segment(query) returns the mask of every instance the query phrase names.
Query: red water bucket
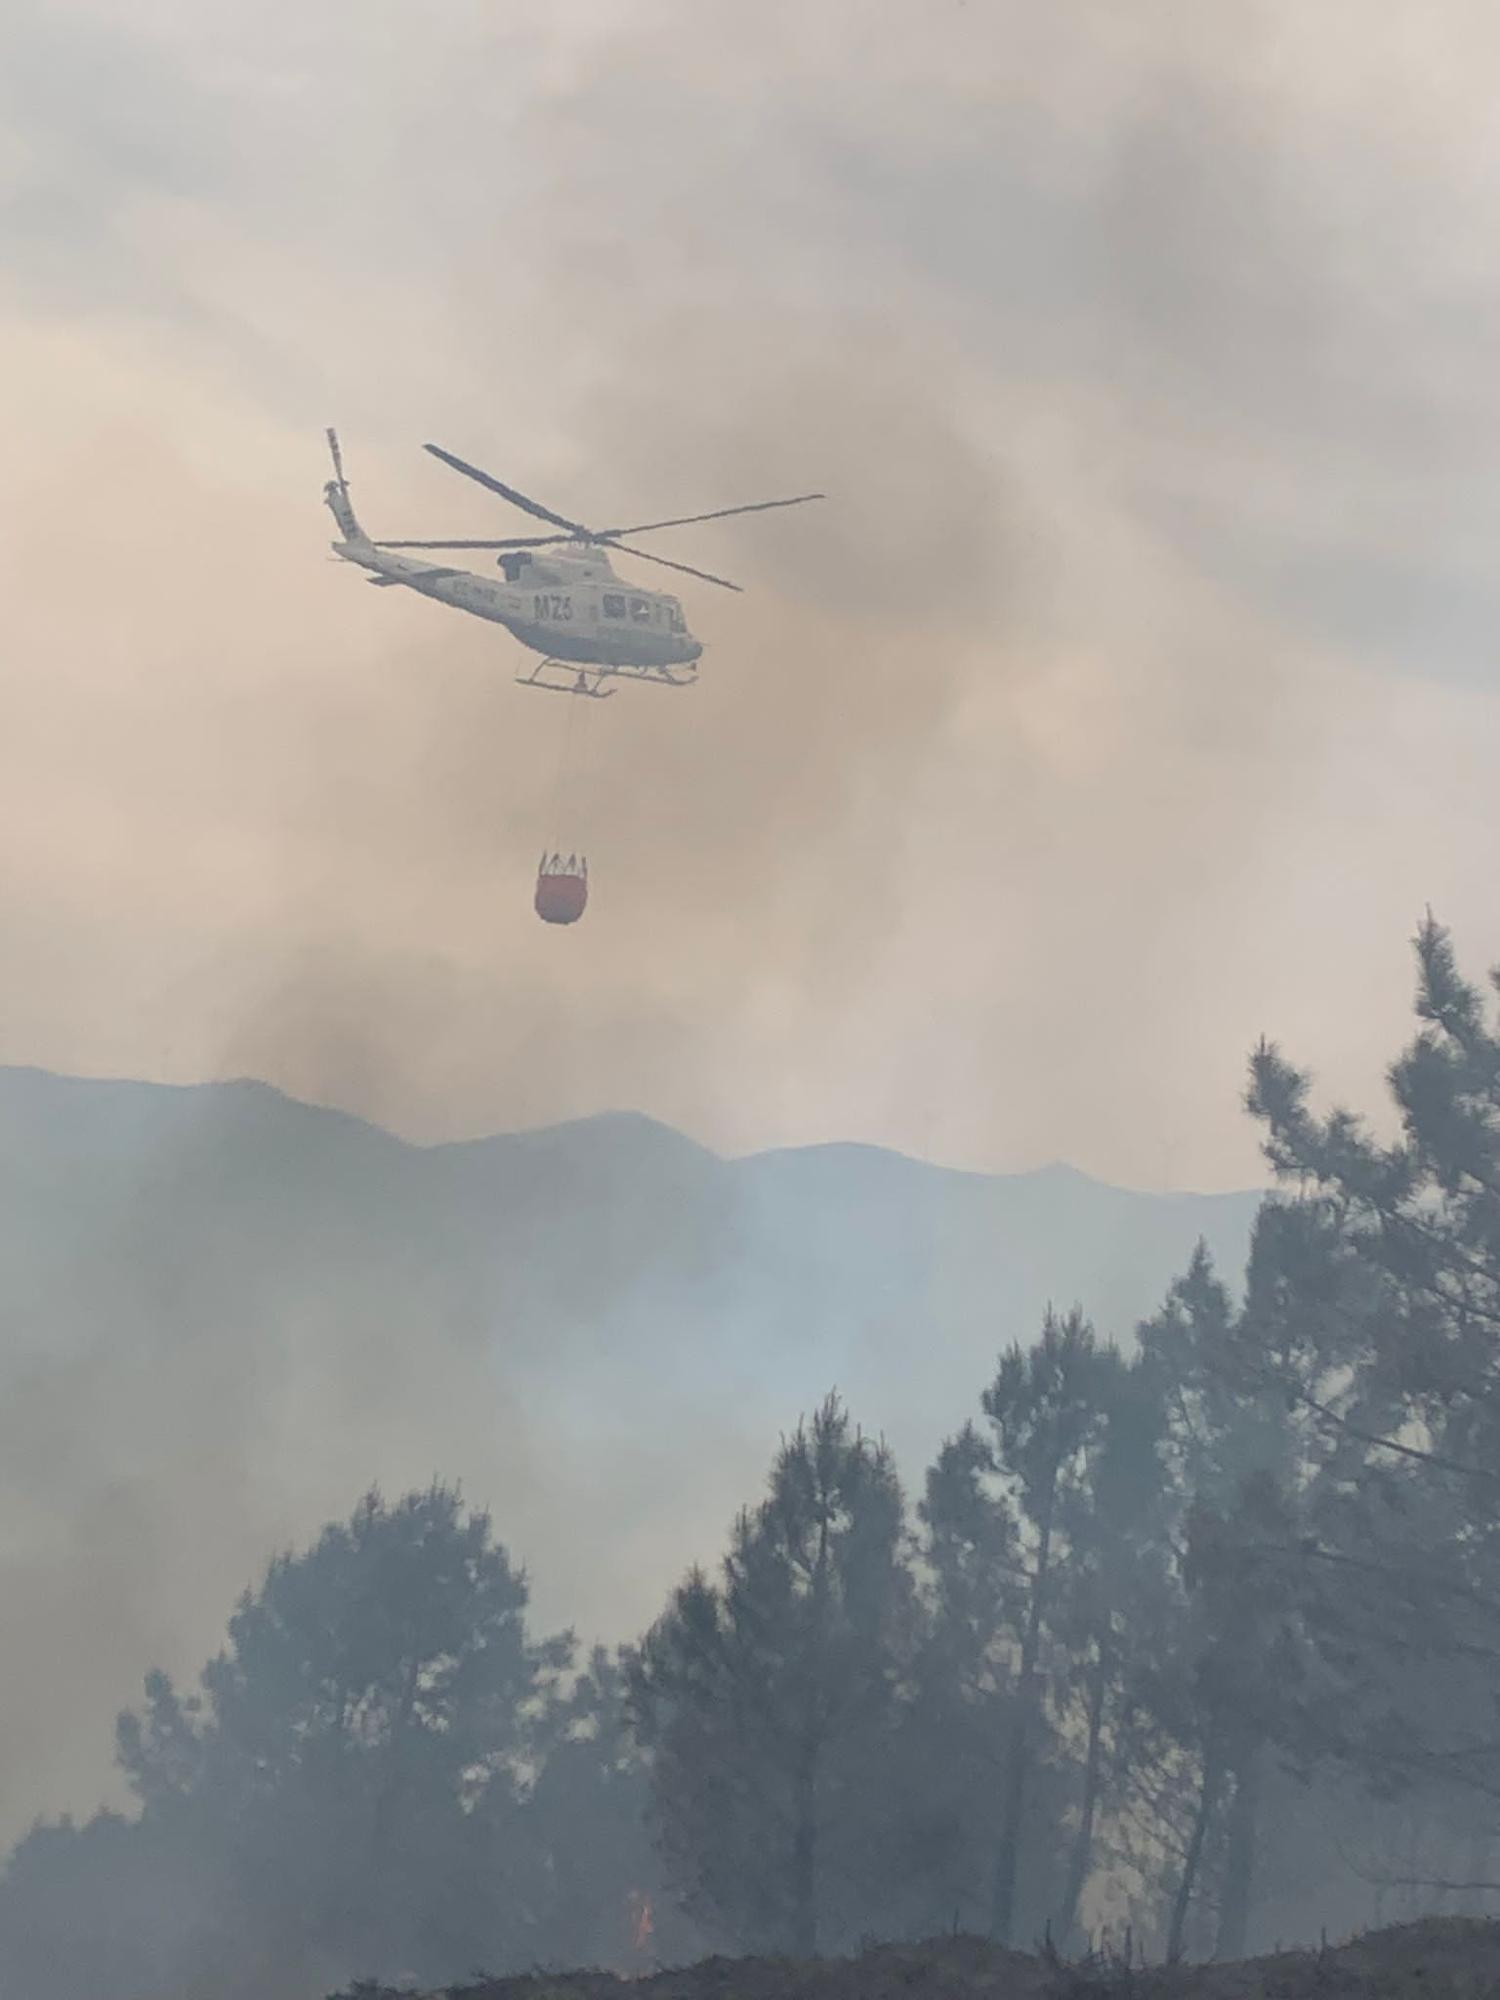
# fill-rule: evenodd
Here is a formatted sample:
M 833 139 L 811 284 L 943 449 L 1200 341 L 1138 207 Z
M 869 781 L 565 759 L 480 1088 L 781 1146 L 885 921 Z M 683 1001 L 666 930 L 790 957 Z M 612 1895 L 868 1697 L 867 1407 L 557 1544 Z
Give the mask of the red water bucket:
M 544 860 L 538 875 L 535 896 L 535 912 L 544 922 L 564 925 L 576 922 L 583 915 L 588 895 L 587 863 L 562 863 L 554 856 L 551 861 Z

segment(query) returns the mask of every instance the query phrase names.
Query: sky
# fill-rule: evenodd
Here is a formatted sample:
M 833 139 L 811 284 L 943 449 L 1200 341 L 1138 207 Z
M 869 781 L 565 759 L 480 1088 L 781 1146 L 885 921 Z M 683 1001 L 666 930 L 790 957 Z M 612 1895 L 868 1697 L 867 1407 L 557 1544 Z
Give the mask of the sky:
M 548 7 L 224 0 L 11 0 L 0 27 L 0 1061 L 174 1080 L 250 1074 L 428 1139 L 636 1107 L 726 1152 L 841 1137 L 999 1171 L 1061 1159 L 1126 1185 L 1242 1186 L 1260 1174 L 1241 1099 L 1247 1050 L 1269 1033 L 1339 1097 L 1372 1109 L 1410 1019 L 1410 934 L 1431 904 L 1475 974 L 1500 957 L 1496 529 L 1500 525 L 1499 18 L 1466 0 L 1240 0 L 1232 7 L 1019 0 L 554 0 Z M 524 524 L 421 454 L 432 438 L 573 515 L 650 518 L 820 487 L 824 505 L 683 532 L 660 549 L 743 581 L 743 597 L 685 583 L 686 614 L 708 650 L 694 691 L 633 690 L 580 716 L 513 685 L 524 656 L 499 630 L 361 580 L 329 559 L 322 427 L 333 422 L 372 533 L 507 533 Z M 594 899 L 574 930 L 544 928 L 529 909 L 538 852 L 587 849 Z

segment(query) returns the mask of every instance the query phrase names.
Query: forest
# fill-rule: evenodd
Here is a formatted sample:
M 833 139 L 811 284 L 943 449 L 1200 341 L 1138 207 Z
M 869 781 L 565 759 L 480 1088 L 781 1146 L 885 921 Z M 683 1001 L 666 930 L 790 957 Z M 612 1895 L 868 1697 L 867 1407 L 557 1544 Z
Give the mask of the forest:
M 437 1985 L 473 1974 L 581 1964 L 638 1972 L 712 1953 L 829 1954 L 958 1932 L 1069 1951 L 1112 1939 L 1159 1961 L 1229 1957 L 1432 1911 L 1486 1911 L 1500 1886 L 1500 1512 L 1500 1019 L 1430 918 L 1417 936 L 1416 1025 L 1373 1120 L 1318 1106 L 1313 1081 L 1269 1042 L 1251 1054 L 1246 1099 L 1274 1174 L 1243 1273 L 1219 1273 L 1200 1248 L 1153 1315 L 1134 1328 L 1097 1329 L 1062 1300 L 1038 1328 L 995 1327 L 997 1361 L 930 1466 L 904 1469 L 835 1394 L 769 1446 L 766 1487 L 729 1525 L 721 1561 L 684 1578 L 645 1635 L 611 1650 L 531 1626 L 526 1578 L 496 1522 L 443 1482 L 393 1499 L 371 1492 L 303 1549 L 276 1554 L 233 1609 L 222 1648 L 190 1688 L 156 1672 L 118 1722 L 117 1754 L 134 1809 L 39 1824 L 13 1849 L 0 1882 L 0 1991 L 34 2000 L 301 2000 L 361 1978 Z

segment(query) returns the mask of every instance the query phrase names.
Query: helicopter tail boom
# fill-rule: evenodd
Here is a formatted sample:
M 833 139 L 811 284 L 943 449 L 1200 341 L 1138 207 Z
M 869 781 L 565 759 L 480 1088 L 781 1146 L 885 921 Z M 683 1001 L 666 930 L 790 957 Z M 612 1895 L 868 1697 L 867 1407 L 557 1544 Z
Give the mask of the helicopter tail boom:
M 351 503 L 337 435 L 334 429 L 329 428 L 326 434 L 335 476 L 324 485 L 324 498 L 345 541 L 363 543 L 370 540 L 358 521 Z

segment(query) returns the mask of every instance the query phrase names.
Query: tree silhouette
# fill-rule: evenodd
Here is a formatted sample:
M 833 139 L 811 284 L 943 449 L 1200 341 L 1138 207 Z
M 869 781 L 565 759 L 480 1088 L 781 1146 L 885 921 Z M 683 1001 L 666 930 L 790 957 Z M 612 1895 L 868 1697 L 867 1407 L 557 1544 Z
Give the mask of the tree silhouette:
M 521 1886 L 514 1860 L 532 1726 L 569 1655 L 566 1638 L 535 1645 L 525 1631 L 526 1586 L 480 1512 L 467 1511 L 456 1491 L 438 1485 L 389 1505 L 372 1492 L 346 1523 L 329 1526 L 306 1553 L 279 1555 L 230 1618 L 227 1647 L 203 1670 L 200 1694 L 184 1701 L 163 1673 L 148 1677 L 145 1707 L 119 1719 L 119 1760 L 144 1808 L 144 1824 L 216 1860 L 244 1933 L 276 1940 L 284 1963 L 423 1967 L 503 1952 L 528 1918 L 523 1901 L 465 1893 L 482 1876 Z
M 690 1909 L 712 1929 L 745 1947 L 812 1953 L 836 1937 L 858 1936 L 863 1912 L 876 1910 L 870 1838 L 882 1821 L 868 1809 L 882 1777 L 882 1752 L 893 1730 L 914 1609 L 913 1583 L 904 1558 L 901 1496 L 889 1455 L 855 1431 L 842 1405 L 832 1397 L 782 1446 L 764 1502 L 737 1519 L 719 1584 L 691 1573 L 631 1662 L 632 1707 L 652 1758 L 656 1826 L 666 1862 Z
M 1099 1350 L 1092 1328 L 1076 1309 L 1063 1320 L 1048 1312 L 1039 1341 L 1026 1353 L 1016 1346 L 1006 1353 L 981 1402 L 993 1431 L 990 1465 L 1013 1483 L 1018 1513 L 1026 1525 L 1028 1565 L 1014 1707 L 1004 1759 L 1002 1809 L 993 1874 L 990 1929 L 997 1942 L 1011 1942 L 1027 1787 L 1044 1721 L 1040 1668 L 1043 1633 L 1053 1587 L 1063 1489 L 1104 1422 L 1102 1392 L 1115 1358 Z

